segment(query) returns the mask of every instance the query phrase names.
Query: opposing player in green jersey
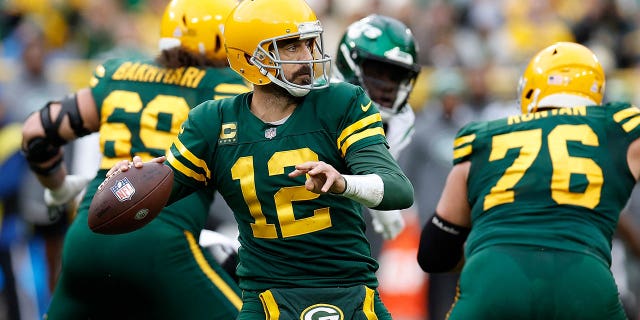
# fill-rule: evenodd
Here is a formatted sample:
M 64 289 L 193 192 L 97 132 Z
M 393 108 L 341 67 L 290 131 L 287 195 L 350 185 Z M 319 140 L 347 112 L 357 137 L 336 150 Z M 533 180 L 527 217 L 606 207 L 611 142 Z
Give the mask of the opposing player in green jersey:
M 167 6 L 161 22 L 160 54 L 155 61 L 118 59 L 106 61 L 96 69 L 90 88 L 82 89 L 58 102 L 51 102 L 25 122 L 23 149 L 32 167 L 49 191 L 46 195 L 51 205 L 67 202 L 84 186 L 79 178 L 65 175 L 67 170 L 60 163 L 62 156 L 59 146 L 80 136 L 99 131 L 102 156 L 100 167 L 95 179 L 90 182 L 75 219 L 66 236 L 62 260 L 62 271 L 46 316 L 51 319 L 235 319 L 241 306 L 240 291 L 229 275 L 222 271 L 208 251 L 203 251 L 197 242 L 200 230 L 204 227 L 213 195 L 210 190 L 199 191 L 165 208 L 163 214 L 146 228 L 126 235 L 108 236 L 92 233 L 87 224 L 88 209 L 97 186 L 102 181 L 107 170 L 119 161 L 136 155 L 146 159 L 164 155 L 192 107 L 208 100 L 231 96 L 249 90 L 243 79 L 228 67 L 221 32 L 224 20 L 238 1 L 226 0 L 211 2 L 191 0 L 172 0 Z
M 625 103 L 611 103 L 600 105 L 604 95 L 605 75 L 597 58 L 587 47 L 573 43 L 557 43 L 542 50 L 532 59 L 522 77 L 519 87 L 522 115 L 486 122 L 469 124 L 460 130 L 454 142 L 454 167 L 450 173 L 434 215 L 422 230 L 418 261 L 426 272 L 445 272 L 455 268 L 461 261 L 464 247 L 464 260 L 457 297 L 448 319 L 626 319 L 615 282 L 609 268 L 611 263 L 611 240 L 621 211 L 625 205 L 640 174 L 640 109 Z
M 322 27 L 315 14 L 303 0 L 273 0 L 269 1 L 242 1 L 229 16 L 225 24 L 225 44 L 231 68 L 255 85 L 253 91 L 233 98 L 205 102 L 191 111 L 166 158 L 175 175 L 171 201 L 209 186 L 215 187 L 233 210 L 238 223 L 240 248 L 237 273 L 243 293 L 243 306 L 238 319 L 391 319 L 377 293 L 376 262 L 372 257 L 365 233 L 361 205 L 383 210 L 402 209 L 413 203 L 413 188 L 387 149 L 380 114 L 362 88 L 346 83 L 330 83 L 328 77 L 330 58 L 324 54 L 322 43 Z M 128 160 L 113 167 L 110 173 L 129 170 Z M 134 157 L 134 168 L 144 164 L 139 157 Z

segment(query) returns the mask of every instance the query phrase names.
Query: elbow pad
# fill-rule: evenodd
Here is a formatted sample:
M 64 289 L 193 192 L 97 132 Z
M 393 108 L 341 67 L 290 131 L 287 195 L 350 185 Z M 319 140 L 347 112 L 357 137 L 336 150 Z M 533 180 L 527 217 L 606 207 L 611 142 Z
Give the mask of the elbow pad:
M 450 271 L 458 264 L 463 254 L 463 246 L 469 234 L 470 229 L 452 224 L 442 219 L 435 213 L 425 225 L 422 231 L 420 241 L 417 257 L 418 262 L 420 266 L 425 272 L 432 273 L 438 273 Z
M 45 133 L 45 137 L 35 137 L 26 142 L 23 152 L 32 170 L 37 173 L 43 175 L 48 175 L 56 170 L 62 162 L 62 157 L 47 167 L 41 167 L 39 164 L 46 162 L 57 156 L 60 152 L 60 147 L 69 142 L 61 137 L 59 132 L 60 126 L 65 117 L 68 117 L 70 126 L 77 137 L 83 137 L 91 132 L 83 127 L 83 122 L 78 107 L 76 94 L 66 96 L 60 103 L 62 108 L 53 122 L 51 118 L 50 108 L 52 101 L 48 102 L 44 107 L 39 110 L 41 125 Z

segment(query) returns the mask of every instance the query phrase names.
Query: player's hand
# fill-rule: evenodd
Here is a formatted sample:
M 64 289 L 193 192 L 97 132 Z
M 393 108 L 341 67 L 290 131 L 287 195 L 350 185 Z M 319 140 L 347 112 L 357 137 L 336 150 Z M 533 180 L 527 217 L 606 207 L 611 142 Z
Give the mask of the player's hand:
M 321 194 L 329 192 L 338 194 L 343 193 L 346 188 L 345 180 L 339 172 L 332 166 L 322 161 L 310 161 L 295 166 L 295 170 L 289 173 L 289 177 L 293 178 L 304 174 L 308 175 L 305 184 L 306 189 L 317 194 Z
M 403 218 L 400 210 L 385 211 L 381 211 L 369 209 L 372 217 L 372 222 L 374 229 L 377 233 L 381 234 L 385 240 L 390 240 L 396 238 L 401 232 L 405 226 L 405 222 Z
M 63 205 L 73 200 L 86 186 L 90 180 L 90 179 L 83 176 L 75 175 L 67 175 L 64 180 L 63 184 L 54 190 L 49 189 L 45 189 L 44 194 L 44 201 L 48 207 L 55 207 Z
M 122 160 L 117 163 L 107 172 L 106 177 L 107 178 L 111 177 L 114 174 L 118 172 L 123 172 L 127 171 L 130 167 L 141 168 L 144 163 L 141 157 L 135 155 L 131 161 L 127 160 Z M 162 163 L 167 159 L 164 155 L 159 157 L 153 158 L 150 162 Z

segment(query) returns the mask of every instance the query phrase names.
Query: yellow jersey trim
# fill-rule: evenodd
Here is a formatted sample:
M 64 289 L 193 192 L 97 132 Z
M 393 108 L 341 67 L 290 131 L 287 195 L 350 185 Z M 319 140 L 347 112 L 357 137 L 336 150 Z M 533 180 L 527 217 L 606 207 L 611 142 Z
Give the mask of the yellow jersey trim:
M 199 158 L 192 153 L 183 145 L 179 139 L 175 139 L 174 144 L 179 153 L 183 156 L 193 164 L 201 168 L 205 171 L 207 179 L 211 179 L 211 173 L 205 161 Z
M 198 181 L 205 182 L 207 181 L 205 176 L 194 171 L 184 165 L 180 162 L 173 156 L 172 152 L 167 152 L 167 160 L 170 165 L 181 173 Z
M 188 242 L 193 255 L 200 268 L 211 281 L 236 308 L 238 310 L 240 310 L 242 306 L 242 300 L 239 295 L 235 293 L 233 289 L 209 265 L 193 235 L 188 231 L 183 231 Z
M 346 154 L 346 152 L 351 145 L 356 142 L 367 137 L 373 136 L 378 134 L 384 136 L 384 129 L 381 127 L 376 127 L 378 128 L 373 128 L 365 130 L 359 133 L 351 135 L 344 143 L 340 148 L 343 158 Z
M 614 122 L 615 121 L 619 123 L 625 119 L 638 114 L 640 113 L 640 109 L 636 107 L 630 107 L 617 112 L 613 115 Z
M 342 141 L 346 139 L 355 132 L 364 128 L 367 126 L 376 122 L 382 122 L 381 115 L 377 113 L 366 117 L 352 124 L 343 130 L 337 140 L 338 149 L 342 149 Z M 383 133 L 384 136 L 384 130 Z

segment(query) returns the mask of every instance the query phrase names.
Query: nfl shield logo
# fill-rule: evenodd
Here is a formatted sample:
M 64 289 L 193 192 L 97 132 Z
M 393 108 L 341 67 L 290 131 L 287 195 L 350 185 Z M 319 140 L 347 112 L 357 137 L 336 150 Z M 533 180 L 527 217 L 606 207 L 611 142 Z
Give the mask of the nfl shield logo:
M 135 192 L 135 189 L 126 176 L 123 180 L 117 180 L 111 188 L 112 193 L 117 197 L 120 202 L 124 202 L 125 201 L 130 200 Z
M 274 138 L 276 135 L 276 133 L 277 127 L 272 127 L 266 130 L 265 131 L 265 138 L 270 139 Z

